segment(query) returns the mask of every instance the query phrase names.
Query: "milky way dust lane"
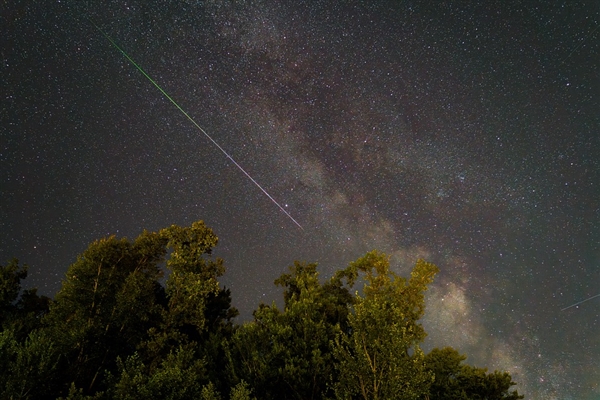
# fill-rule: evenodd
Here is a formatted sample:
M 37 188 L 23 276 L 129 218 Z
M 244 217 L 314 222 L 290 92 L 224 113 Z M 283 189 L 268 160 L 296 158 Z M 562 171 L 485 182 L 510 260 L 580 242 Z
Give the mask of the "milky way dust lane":
M 297 221 L 247 172 L 205 131 L 176 101 L 134 61 L 122 48 L 117 45 L 115 41 L 92 21 L 90 21 L 100 33 L 117 49 L 126 57 L 128 61 L 132 64 L 157 88 L 181 113 L 220 150 L 245 176 L 249 179 L 292 221 L 301 229 L 303 230 L 302 226 Z

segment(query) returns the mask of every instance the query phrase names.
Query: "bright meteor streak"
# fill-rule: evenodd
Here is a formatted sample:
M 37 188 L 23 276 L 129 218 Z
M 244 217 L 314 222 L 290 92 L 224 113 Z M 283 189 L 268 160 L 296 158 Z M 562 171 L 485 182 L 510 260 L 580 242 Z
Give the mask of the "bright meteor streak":
M 593 296 L 581 301 L 571 305 L 560 310 L 563 311 L 564 311 L 568 309 L 579 305 L 583 303 L 598 297 L 600 297 L 600 294 L 596 294 L 598 295 Z
M 101 32 L 106 39 L 127 58 L 127 60 L 137 68 L 161 93 L 201 132 L 243 173 L 249 179 L 288 217 L 301 229 L 303 230 L 302 226 L 263 188 L 256 180 L 251 177 L 249 173 L 244 170 L 240 164 L 239 164 L 192 118 L 175 100 L 146 73 L 122 48 L 117 45 L 115 41 L 92 21 L 89 21 Z

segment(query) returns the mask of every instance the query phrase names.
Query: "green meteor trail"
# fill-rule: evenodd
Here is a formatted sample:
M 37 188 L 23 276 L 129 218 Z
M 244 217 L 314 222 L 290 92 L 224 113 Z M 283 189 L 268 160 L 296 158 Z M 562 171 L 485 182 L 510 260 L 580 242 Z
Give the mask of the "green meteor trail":
M 248 178 L 288 217 L 302 230 L 303 230 L 302 226 L 251 176 L 204 130 L 161 86 L 154 80 L 120 47 L 116 43 L 113 39 L 91 20 L 90 21 L 99 32 L 118 50 L 123 54 L 128 61 L 132 64 L 158 89 L 185 117 L 229 159 L 233 162 L 236 167 Z

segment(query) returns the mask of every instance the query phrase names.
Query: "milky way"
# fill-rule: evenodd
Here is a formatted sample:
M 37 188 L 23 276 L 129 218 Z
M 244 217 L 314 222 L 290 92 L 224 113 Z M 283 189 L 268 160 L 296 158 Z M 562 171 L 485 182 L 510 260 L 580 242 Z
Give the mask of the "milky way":
M 419 256 L 437 264 L 442 269 L 427 295 L 426 348 L 450 345 L 467 354 L 471 364 L 510 371 L 520 390 L 532 399 L 597 399 L 600 394 L 600 298 L 589 299 L 600 292 L 600 213 L 599 6 L 593 2 L 440 3 L 430 7 L 414 2 L 255 2 L 112 2 L 83 5 L 61 3 L 4 5 L 1 19 L 3 84 L 0 140 L 0 260 L 16 257 L 31 266 L 28 284 L 52 296 L 68 267 L 91 240 L 111 234 L 133 238 L 142 231 L 203 219 L 220 238 L 215 254 L 224 258 L 228 270 L 222 282 L 232 289 L 234 304 L 247 320 L 260 302 L 280 301 L 281 293 L 272 283 L 295 259 L 318 262 L 324 277 L 374 248 L 389 254 L 398 273 L 407 274 Z M 304 228 L 303 232 L 199 132 L 171 103 L 94 28 L 88 17 L 106 32 Z

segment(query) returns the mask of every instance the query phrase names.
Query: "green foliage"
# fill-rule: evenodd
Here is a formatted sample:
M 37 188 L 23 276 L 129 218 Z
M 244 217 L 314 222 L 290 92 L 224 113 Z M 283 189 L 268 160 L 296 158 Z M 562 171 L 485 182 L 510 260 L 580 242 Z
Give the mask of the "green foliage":
M 284 308 L 262 304 L 254 312 L 252 321 L 239 326 L 232 322 L 239 312 L 231 306 L 231 292 L 218 284 L 225 270 L 223 260 L 209 256 L 219 240 L 201 220 L 188 227 L 171 226 L 156 232 L 144 232 L 133 241 L 109 237 L 93 242 L 68 269 L 63 285 L 52 301 L 33 290 L 20 289 L 28 271 L 15 260 L 0 268 L 0 398 L 93 400 L 108 399 L 233 399 L 416 399 L 520 399 L 509 374 L 462 365 L 465 357 L 449 347 L 424 355 L 419 346 L 426 334 L 419 322 L 425 312 L 424 292 L 439 269 L 419 259 L 408 280 L 391 272 L 387 256 L 373 251 L 326 279 L 320 279 L 316 264 L 297 262 L 274 282 L 283 288 Z M 360 295 L 349 291 L 358 280 L 365 284 Z
M 255 397 L 251 397 L 252 391 L 249 386 L 248 383 L 243 380 L 237 384 L 231 391 L 230 400 L 255 400 Z
M 212 383 L 209 383 L 202 388 L 201 395 L 201 400 L 220 400 L 220 396 L 218 391 L 216 389 Z
M 68 385 L 72 382 L 87 395 L 107 388 L 106 371 L 117 371 L 117 358 L 126 359 L 138 351 L 144 363 L 155 369 L 167 364 L 182 345 L 196 347 L 204 335 L 208 337 L 225 328 L 237 312 L 230 307 L 230 295 L 227 290 L 219 288 L 218 281 L 224 270 L 222 260 L 207 260 L 202 256 L 209 253 L 218 240 L 213 232 L 200 221 L 187 228 L 172 226 L 157 233 L 145 231 L 133 241 L 109 237 L 92 243 L 69 269 L 65 280 L 51 305 L 49 313 L 43 319 L 45 332 L 54 344 L 55 354 L 62 375 L 56 379 L 57 390 L 67 393 Z M 164 260 L 170 272 L 164 288 L 160 283 L 164 273 L 160 265 Z M 206 352 L 219 355 L 213 344 L 211 350 Z M 222 343 L 221 336 L 211 340 Z M 224 351 L 220 351 L 221 360 L 225 358 Z M 167 258 L 169 247 L 171 252 Z
M 10 329 L 15 335 L 17 340 L 21 341 L 25 339 L 31 331 L 39 326 L 41 317 L 48 311 L 50 299 L 47 297 L 37 295 L 37 289 L 21 290 L 21 281 L 26 278 L 28 269 L 27 265 L 19 266 L 18 261 L 14 258 L 5 266 L 0 265 L 0 326 L 3 329 Z
M 148 339 L 138 346 L 143 358 L 154 365 L 179 346 L 191 346 L 195 348 L 195 354 L 208 366 L 205 381 L 212 381 L 217 389 L 224 388 L 226 384 L 221 373 L 225 369 L 226 359 L 224 344 L 233 332 L 233 320 L 239 312 L 231 306 L 231 295 L 228 289 L 219 287 L 218 279 L 225 271 L 223 260 L 206 258 L 205 255 L 210 255 L 218 240 L 212 230 L 199 220 L 190 227 L 181 227 L 174 225 L 159 232 L 160 236 L 167 241 L 166 246 L 172 250 L 166 264 L 170 272 L 165 287 L 166 303 L 161 312 L 161 321 L 148 331 Z
M 340 373 L 339 381 L 335 382 L 335 390 L 337 398 L 350 399 L 358 396 L 365 399 L 418 399 L 423 397 L 433 379 L 433 374 L 424 368 L 424 355 L 418 345 L 426 336 L 422 326 L 416 322 L 424 313 L 424 292 L 438 270 L 434 265 L 419 260 L 413 270 L 409 281 L 395 275 L 389 268 L 389 262 L 387 257 L 374 251 L 369 253 L 350 265 L 351 269 L 364 272 L 366 284 L 363 289 L 364 297 L 357 294 L 352 313 L 349 317 L 350 335 L 340 334 L 336 340 L 335 354 L 338 362 L 337 367 Z
M 127 400 L 144 399 L 167 399 L 171 400 L 197 398 L 201 396 L 204 391 L 200 382 L 205 378 L 205 366 L 202 360 L 197 358 L 192 349 L 180 347 L 174 352 L 169 353 L 165 359 L 156 367 L 148 366 L 143 363 L 137 353 L 129 356 L 125 362 L 119 360 L 118 364 L 121 374 L 112 391 L 111 397 Z
M 20 282 L 27 277 L 27 273 L 28 267 L 25 265 L 20 267 L 17 259 L 13 259 L 5 266 L 0 266 L 0 316 L 4 316 L 7 311 L 12 307 L 18 296 L 21 289 L 21 286 Z
M 171 271 L 166 283 L 166 290 L 169 302 L 168 324 L 175 326 L 192 325 L 199 330 L 203 329 L 206 322 L 204 314 L 207 295 L 216 295 L 219 291 L 218 279 L 224 272 L 223 260 L 219 259 L 215 261 L 205 259 L 202 255 L 211 253 L 211 249 L 216 245 L 218 240 L 215 234 L 201 222 L 194 222 L 191 227 L 185 228 L 174 225 L 160 231 L 161 236 L 168 240 L 168 246 L 173 249 L 167 262 L 167 266 Z
M 286 288 L 284 295 L 285 307 L 283 313 L 274 305 L 262 305 L 254 313 L 254 321 L 239 328 L 232 339 L 232 350 L 235 360 L 233 364 L 235 376 L 244 378 L 251 382 L 258 396 L 262 399 L 312 399 L 321 398 L 327 394 L 327 385 L 331 376 L 335 374 L 332 342 L 341 331 L 340 325 L 347 326 L 348 304 L 352 301 L 352 297 L 337 276 L 323 284 L 319 282 L 316 264 L 305 264 L 297 262 L 290 269 L 290 273 L 282 275 L 275 283 Z
M 13 310 L 15 306 L 14 304 L 21 290 L 21 281 L 27 277 L 27 265 L 20 267 L 18 259 L 13 259 L 5 266 L 0 265 L 0 323 L 3 324 Z
M 62 355 L 60 370 L 64 372 L 63 381 L 72 382 L 90 393 L 106 368 L 114 368 L 117 355 L 130 355 L 144 337 L 147 329 L 157 322 L 158 314 L 157 296 L 160 289 L 158 281 L 163 274 L 156 264 L 164 258 L 166 241 L 153 233 L 145 232 L 132 243 L 127 240 L 111 237 L 94 242 L 88 248 L 68 270 L 66 279 L 56 296 L 44 321 L 46 328 L 56 345 L 58 353 Z
M 74 383 L 71 383 L 71 386 L 69 388 L 68 394 L 66 398 L 60 397 L 56 400 L 101 400 L 106 398 L 104 392 L 98 392 L 93 396 L 88 396 L 83 394 L 83 389 L 76 387 Z
M 12 330 L 4 330 L 0 335 L 0 399 L 39 399 L 52 394 L 51 388 L 45 383 L 57 374 L 57 361 L 53 344 L 43 332 L 33 330 L 23 342 L 18 341 Z
M 515 385 L 508 373 L 496 371 L 488 374 L 486 369 L 461 364 L 467 358 L 451 347 L 441 349 L 435 348 L 425 356 L 425 364 L 427 369 L 436 376 L 429 393 L 432 399 L 451 400 L 483 399 L 488 400 L 516 400 L 524 398 L 515 391 L 509 392 L 510 387 Z

